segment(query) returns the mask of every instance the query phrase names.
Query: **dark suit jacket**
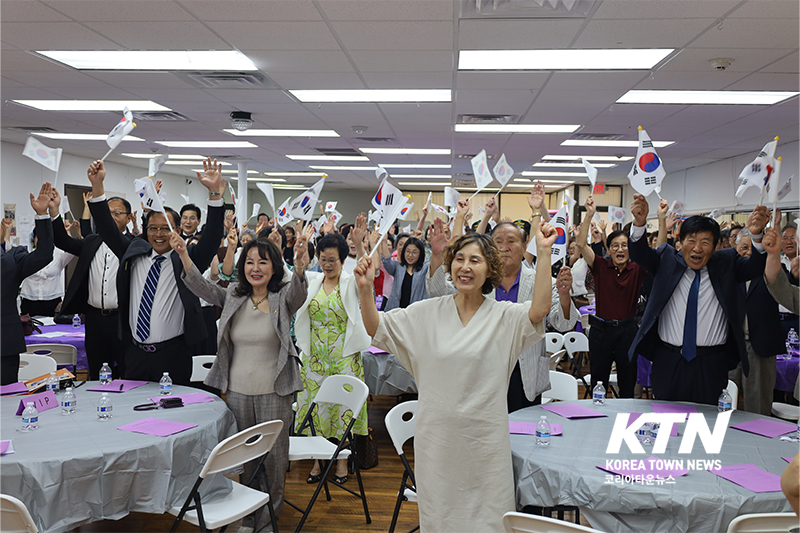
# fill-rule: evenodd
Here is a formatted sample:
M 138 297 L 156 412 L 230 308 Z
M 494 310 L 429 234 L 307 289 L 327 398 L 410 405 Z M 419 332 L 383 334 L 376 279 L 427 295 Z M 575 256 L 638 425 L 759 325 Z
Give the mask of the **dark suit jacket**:
M 783 330 L 777 304 L 769 292 L 762 276 L 751 281 L 749 291 L 744 283 L 739 283 L 739 296 L 744 303 L 743 307 L 746 311 L 748 321 L 749 339 L 752 346 L 757 355 L 761 357 L 770 357 L 786 352 Z
M 35 233 L 38 238 L 37 248 L 30 254 L 25 247 L 20 246 L 12 248 L 0 255 L 0 334 L 0 354 L 5 355 L 15 355 L 26 351 L 25 341 L 16 301 L 22 281 L 29 276 L 47 266 L 53 259 L 53 226 L 49 218 L 35 221 Z
M 750 258 L 743 258 L 732 248 L 715 251 L 707 265 L 709 277 L 720 305 L 727 318 L 728 328 L 726 351 L 729 356 L 729 369 L 734 369 L 741 360 L 745 375 L 749 374 L 749 367 L 742 325 L 744 314 L 743 304 L 737 284 L 763 276 L 767 253 L 760 253 L 754 249 Z M 673 247 L 665 243 L 656 250 L 649 247 L 646 238 L 642 237 L 638 241 L 629 243 L 630 258 L 655 275 L 653 285 L 639 330 L 629 350 L 629 359 L 639 354 L 651 360 L 658 341 L 658 320 L 687 268 L 682 255 Z
M 120 269 L 117 276 L 117 280 L 120 322 L 120 338 L 124 341 L 132 341 L 132 334 L 130 328 L 129 313 L 131 274 L 133 261 L 152 252 L 152 248 L 146 237 L 146 232 L 130 241 L 119 231 L 111 215 L 106 201 L 89 203 L 90 208 L 98 233 L 109 247 L 120 259 Z M 208 336 L 199 300 L 185 285 L 182 279 L 183 266 L 177 252 L 170 255 L 180 298 L 185 308 L 184 325 L 186 344 L 195 345 L 205 340 Z M 199 242 L 188 247 L 188 252 L 192 260 L 199 270 L 204 271 L 209 265 L 218 248 L 224 233 L 224 207 L 208 207 L 208 229 L 201 238 Z
M 82 239 L 75 239 L 67 234 L 60 217 L 54 221 L 53 228 L 55 246 L 62 250 L 78 257 L 78 262 L 65 293 L 61 313 L 70 315 L 78 313 L 85 313 L 88 307 L 89 288 L 88 287 L 91 264 L 103 241 L 99 234 L 90 234 Z M 129 241 L 134 238 L 130 233 L 123 234 Z

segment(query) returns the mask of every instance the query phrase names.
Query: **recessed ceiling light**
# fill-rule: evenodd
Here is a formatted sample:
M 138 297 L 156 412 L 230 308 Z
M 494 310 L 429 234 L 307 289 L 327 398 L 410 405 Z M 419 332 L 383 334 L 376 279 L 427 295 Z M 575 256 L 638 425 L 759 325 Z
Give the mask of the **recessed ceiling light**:
M 196 160 L 169 160 L 165 162 L 165 165 L 192 165 L 196 166 L 199 162 Z M 231 162 L 219 161 L 219 164 L 226 166 L 230 166 Z
M 108 134 L 88 134 L 66 133 L 31 132 L 36 135 L 52 139 L 63 140 L 83 140 L 102 141 L 106 141 Z M 127 135 L 121 140 L 126 141 L 144 141 L 144 139 L 135 136 Z
M 637 148 L 639 144 L 638 141 L 633 140 L 629 141 L 625 140 L 582 140 L 568 139 L 561 143 L 561 146 L 601 147 L 632 148 Z M 659 148 L 669 146 L 675 143 L 675 141 L 652 141 L 654 147 Z
M 542 160 L 578 161 L 580 159 L 584 159 L 592 161 L 627 161 L 633 159 L 633 156 L 608 156 L 574 155 L 546 155 L 541 158 Z
M 168 147 L 179 148 L 257 148 L 258 146 L 247 141 L 154 141 L 157 143 Z
M 426 174 L 391 174 L 392 179 L 393 178 L 435 178 L 450 179 L 453 177 L 450 175 Z
M 55 51 L 36 51 L 40 54 L 79 70 L 104 70 L 127 71 L 131 70 L 152 71 L 253 71 L 259 70 L 245 55 L 235 50 L 209 51 L 170 51 L 164 50 L 142 51 L 97 51 L 83 50 L 77 51 L 57 50 Z
M 552 171 L 553 172 L 530 171 L 524 171 L 519 174 L 526 177 L 560 177 L 579 178 L 583 178 L 589 176 L 584 172 L 580 173 Z
M 171 109 L 149 100 L 12 100 L 12 102 L 25 106 L 44 111 L 62 111 L 93 112 L 122 111 L 124 107 L 128 107 L 130 111 L 134 112 L 155 111 L 171 111 Z
M 368 154 L 402 155 L 449 155 L 452 151 L 449 149 L 427 149 L 389 148 L 369 148 L 363 147 L 358 149 L 363 153 Z
M 321 172 L 264 172 L 264 176 L 274 176 L 297 177 L 321 177 L 327 174 Z
M 309 168 L 317 170 L 335 170 L 346 171 L 373 171 L 377 169 L 377 166 L 325 166 L 309 165 Z
M 400 164 L 382 163 L 378 165 L 385 168 L 406 168 L 404 169 L 413 168 L 438 169 L 449 169 L 453 166 L 449 164 Z
M 424 102 L 450 102 L 452 91 L 448 89 L 370 89 L 352 90 L 340 89 L 338 90 L 288 90 L 291 94 L 303 103 L 400 103 L 407 102 L 411 103 Z
M 616 101 L 616 103 L 627 104 L 668 104 L 691 105 L 772 105 L 800 94 L 796 92 L 758 91 L 718 91 L 710 90 L 706 91 L 688 90 L 630 90 Z
M 330 161 L 369 161 L 369 157 L 363 156 L 321 155 L 286 155 L 287 158 L 294 160 Z
M 533 124 L 455 124 L 454 128 L 456 132 L 483 133 L 514 134 L 513 133 L 541 134 L 554 133 L 572 133 L 582 126 L 578 125 L 561 125 L 555 124 L 551 125 Z
M 535 167 L 570 167 L 585 168 L 583 163 L 553 162 L 538 162 L 533 165 Z M 597 168 L 609 168 L 617 166 L 616 164 L 608 163 L 593 163 L 593 166 Z
M 567 50 L 460 50 L 458 70 L 633 70 L 650 69 L 667 57 L 675 49 L 571 49 Z
M 231 169 L 229 170 L 221 170 L 220 172 L 223 174 L 231 174 L 238 175 L 238 170 Z M 254 174 L 259 174 L 259 171 L 253 170 L 247 170 L 247 175 Z M 194 172 L 200 172 L 200 173 L 204 172 L 204 169 L 203 169 L 197 168 L 199 169 L 190 169 Z
M 224 129 L 221 131 L 237 136 L 248 136 L 271 137 L 339 137 L 339 134 L 332 130 L 308 130 L 298 129 L 294 130 L 286 129 L 250 129 L 243 131 L 232 129 Z

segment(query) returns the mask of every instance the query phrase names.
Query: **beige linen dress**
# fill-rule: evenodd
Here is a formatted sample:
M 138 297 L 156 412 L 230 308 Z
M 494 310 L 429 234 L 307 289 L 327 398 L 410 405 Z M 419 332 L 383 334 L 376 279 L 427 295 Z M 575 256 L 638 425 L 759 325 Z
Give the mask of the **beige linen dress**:
M 405 309 L 397 309 L 381 314 L 373 345 L 393 354 L 414 377 L 419 391 L 419 404 L 414 442 L 416 479 L 419 498 L 421 532 L 503 532 L 502 515 L 516 509 L 506 398 L 509 379 L 521 350 L 545 336 L 542 321 L 534 327 L 528 317 L 529 303 L 498 302 L 487 297 L 466 326 L 462 326 L 453 295 L 416 302 Z

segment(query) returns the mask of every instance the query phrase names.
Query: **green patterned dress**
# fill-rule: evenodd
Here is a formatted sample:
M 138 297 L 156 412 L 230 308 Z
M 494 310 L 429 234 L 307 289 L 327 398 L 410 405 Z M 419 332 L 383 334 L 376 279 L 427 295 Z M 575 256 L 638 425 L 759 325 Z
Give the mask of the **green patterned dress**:
M 348 318 L 342 300 L 338 283 L 330 294 L 326 295 L 322 287 L 309 304 L 311 354 L 302 354 L 301 374 L 304 388 L 297 396 L 298 409 L 296 418 L 298 426 L 305 418 L 312 401 L 319 389 L 324 377 L 335 375 L 349 375 L 364 381 L 364 371 L 360 352 L 343 356 L 343 346 Z M 340 411 L 341 405 L 318 404 L 313 416 L 313 420 L 317 434 L 329 438 L 340 438 L 353 416 L 352 410 Z M 353 434 L 368 435 L 367 414 L 366 402 L 354 423 Z M 306 430 L 304 434 L 310 435 L 310 430 Z

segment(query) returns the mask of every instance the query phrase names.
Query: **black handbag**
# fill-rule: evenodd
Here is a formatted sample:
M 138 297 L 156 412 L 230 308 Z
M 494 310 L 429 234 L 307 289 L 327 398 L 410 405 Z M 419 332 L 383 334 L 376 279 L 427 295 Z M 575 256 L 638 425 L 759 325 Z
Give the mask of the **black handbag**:
M 373 430 L 370 426 L 368 429 L 368 435 L 355 435 L 355 451 L 360 470 L 367 470 L 376 467 L 379 463 L 378 450 L 377 443 L 373 437 Z

